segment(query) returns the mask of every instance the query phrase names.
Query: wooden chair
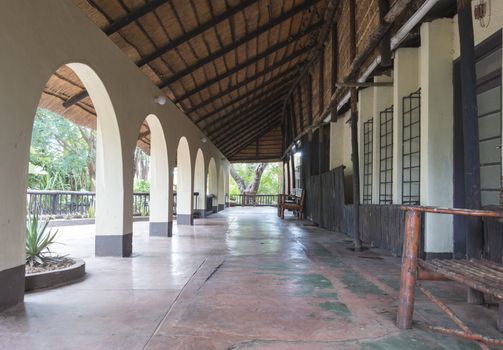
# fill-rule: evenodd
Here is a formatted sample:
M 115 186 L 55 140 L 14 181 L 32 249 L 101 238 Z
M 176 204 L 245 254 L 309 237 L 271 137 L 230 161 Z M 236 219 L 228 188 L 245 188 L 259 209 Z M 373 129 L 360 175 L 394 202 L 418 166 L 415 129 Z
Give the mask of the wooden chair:
M 304 199 L 305 191 L 302 189 L 293 189 L 292 194 L 290 195 L 284 194 L 280 194 L 278 198 L 278 216 L 284 219 L 284 214 L 285 210 L 295 211 L 299 219 L 303 219 L 304 215 Z
M 407 329 L 412 327 L 415 292 L 416 287 L 427 297 L 444 311 L 461 330 L 429 325 L 424 325 L 429 329 L 444 334 L 454 335 L 469 340 L 478 341 L 481 345 L 498 346 L 503 345 L 503 339 L 497 339 L 474 333 L 454 313 L 451 309 L 419 284 L 416 284 L 417 280 L 452 280 L 463 284 L 471 288 L 479 291 L 500 301 L 499 308 L 499 323 L 498 328 L 502 331 L 503 308 L 501 302 L 503 302 L 503 265 L 482 259 L 459 260 L 443 259 L 423 260 L 419 258 L 420 225 L 423 213 L 445 214 L 502 219 L 503 212 L 479 210 L 458 209 L 412 206 L 401 206 L 402 210 L 406 211 L 405 234 L 400 283 L 400 290 L 398 306 L 397 323 L 398 328 Z

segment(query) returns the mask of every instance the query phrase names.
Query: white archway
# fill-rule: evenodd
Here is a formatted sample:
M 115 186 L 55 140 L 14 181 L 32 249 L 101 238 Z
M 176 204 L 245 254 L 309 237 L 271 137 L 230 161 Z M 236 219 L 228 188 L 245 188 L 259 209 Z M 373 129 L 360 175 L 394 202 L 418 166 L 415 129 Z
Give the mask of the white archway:
M 192 165 L 189 145 L 187 140 L 185 137 L 181 137 L 178 144 L 177 151 L 177 225 L 193 225 L 193 205 L 194 197 L 193 195 L 194 189 L 192 178 Z
M 205 217 L 206 211 L 206 196 L 205 161 L 203 153 L 200 147 L 197 152 L 194 173 L 194 192 L 200 193 L 197 197 L 196 209 L 198 217 Z
M 217 175 L 216 164 L 214 158 L 212 157 L 209 162 L 207 178 L 207 195 L 211 196 L 213 197 L 212 206 L 212 210 L 213 212 L 217 212 L 218 208 L 218 203 L 217 199 L 218 193 L 218 179 Z
M 108 93 L 103 83 L 96 73 L 87 65 L 80 63 L 67 64 L 77 75 L 84 85 L 92 101 L 96 111 L 97 117 L 96 170 L 96 224 L 95 255 L 100 256 L 130 256 L 132 252 L 132 216 L 129 210 L 131 206 L 124 197 L 123 166 L 120 133 L 114 109 Z
M 168 155 L 165 135 L 161 124 L 157 116 L 151 114 L 147 116 L 146 121 L 150 130 L 150 190 L 149 213 L 149 232 L 150 236 L 171 236 L 172 232 L 172 222 L 169 213 L 170 200 L 169 195 L 169 187 L 170 185 Z
M 221 163 L 219 170 L 218 181 L 218 196 L 217 194 L 218 206 L 216 210 L 221 211 L 225 209 L 225 189 L 226 187 L 225 182 L 224 167 Z

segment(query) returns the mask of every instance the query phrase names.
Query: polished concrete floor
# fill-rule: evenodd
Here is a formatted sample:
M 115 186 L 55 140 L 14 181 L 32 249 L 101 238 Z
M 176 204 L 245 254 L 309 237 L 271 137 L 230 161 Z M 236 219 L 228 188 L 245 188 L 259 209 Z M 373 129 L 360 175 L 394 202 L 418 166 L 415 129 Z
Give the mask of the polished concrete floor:
M 0 349 L 315 349 L 479 349 L 478 345 L 425 331 L 418 324 L 412 331 L 399 331 L 394 324 L 400 260 L 376 249 L 357 254 L 350 251 L 351 242 L 344 235 L 326 231 L 289 217 L 281 222 L 271 208 L 231 208 L 205 219 L 198 219 L 194 227 L 175 227 L 173 238 L 148 238 L 148 222 L 134 223 L 133 258 L 97 258 L 93 256 L 94 240 L 94 226 L 77 226 L 60 228 L 61 245 L 56 248 L 59 252 L 84 259 L 87 264 L 87 276 L 83 281 L 63 287 L 25 294 L 25 304 L 10 309 L 0 315 Z M 464 304 L 464 288 L 450 282 L 438 282 L 433 285 L 425 284 L 450 305 L 475 330 L 499 337 L 495 327 L 496 313 L 494 309 Z M 416 319 L 453 327 L 436 307 L 420 297 L 416 305 Z

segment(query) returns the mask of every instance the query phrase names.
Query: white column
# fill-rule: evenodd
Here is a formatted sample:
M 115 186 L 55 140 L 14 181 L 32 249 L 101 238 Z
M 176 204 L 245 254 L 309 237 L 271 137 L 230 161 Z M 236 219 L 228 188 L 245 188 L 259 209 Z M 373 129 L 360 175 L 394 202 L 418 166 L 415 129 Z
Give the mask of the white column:
M 179 142 L 177 153 L 177 225 L 193 225 L 193 206 L 194 198 L 193 194 L 194 190 L 194 180 L 191 158 L 188 142 L 186 138 L 182 137 Z
M 200 193 L 197 197 L 197 204 L 196 209 L 199 217 L 205 217 L 206 185 L 206 175 L 204 157 L 202 152 L 200 148 L 197 153 L 195 166 L 194 177 L 194 192 Z
M 364 189 L 364 173 L 365 169 L 364 164 L 364 123 L 373 118 L 373 88 L 367 88 L 359 91 L 358 106 L 358 110 L 359 114 L 358 123 L 359 137 L 358 135 L 359 145 L 359 152 L 360 174 L 360 203 L 363 203 Z M 373 131 L 376 126 L 374 117 L 373 126 Z M 375 154 L 375 148 L 371 151 Z M 373 182 L 372 189 L 375 185 Z
M 157 117 L 153 115 L 149 115 L 146 119 L 151 133 L 151 138 L 150 157 L 151 161 L 150 166 L 150 198 L 149 207 L 150 211 L 149 218 L 149 232 L 150 236 L 168 236 L 171 224 L 169 218 L 169 208 L 170 204 L 169 195 L 169 189 L 171 185 L 169 178 L 169 167 L 166 141 L 162 126 Z
M 418 68 L 418 61 L 419 49 L 415 48 L 401 48 L 395 51 L 393 78 L 393 103 L 394 107 L 393 114 L 393 142 L 394 146 L 393 163 L 393 204 L 402 204 L 402 148 L 403 104 L 403 97 L 408 95 L 418 89 Z
M 391 86 L 373 87 L 373 114 L 374 118 L 373 141 L 373 194 L 373 204 L 379 204 L 380 182 L 379 172 L 380 170 L 380 112 L 389 107 L 393 104 L 393 87 Z M 386 76 L 374 77 L 374 82 L 392 82 L 391 78 Z M 394 143 L 393 147 L 394 151 L 396 147 Z
M 422 24 L 420 29 L 421 37 L 421 44 L 419 60 L 420 64 L 421 110 L 421 183 L 420 195 L 422 205 L 439 206 L 453 206 L 453 95 L 452 76 L 453 66 L 452 62 L 453 28 L 452 19 L 442 19 Z M 453 246 L 453 221 L 451 216 L 445 215 L 427 215 L 425 219 L 425 252 L 430 253 L 451 253 Z

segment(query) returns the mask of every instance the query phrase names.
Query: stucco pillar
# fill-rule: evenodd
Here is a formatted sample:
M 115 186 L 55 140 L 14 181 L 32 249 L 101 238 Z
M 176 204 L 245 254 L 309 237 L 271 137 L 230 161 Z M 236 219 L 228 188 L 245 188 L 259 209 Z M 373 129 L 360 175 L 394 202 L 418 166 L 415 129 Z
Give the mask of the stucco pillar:
M 453 89 L 452 82 L 453 62 L 452 58 L 453 38 L 453 27 L 451 19 L 442 19 L 422 24 L 420 29 L 421 37 L 421 43 L 419 60 L 420 68 L 419 84 L 421 88 L 421 175 L 420 197 L 421 205 L 451 207 L 453 203 Z M 453 244 L 453 220 L 451 215 L 426 215 L 425 222 L 425 251 L 429 257 L 451 255 Z
M 218 205 L 217 210 L 220 211 L 224 210 L 225 206 L 225 175 L 224 166 L 225 165 L 221 164 L 218 179 L 218 193 L 217 197 Z
M 399 48 L 395 53 L 393 75 L 393 103 L 394 107 L 393 112 L 393 144 L 398 146 L 394 147 L 393 162 L 393 204 L 402 204 L 402 161 L 403 117 L 403 98 L 413 92 L 417 91 L 418 87 L 418 61 L 419 49 L 415 48 Z
M 123 156 L 129 154 L 129 146 L 136 143 L 136 135 L 130 140 L 126 134 L 120 135 L 116 114 L 107 91 L 100 79 L 89 66 L 79 63 L 66 64 L 77 74 L 89 93 L 97 114 L 96 171 L 96 221 L 95 252 L 96 256 L 119 256 L 126 257 L 132 254 L 132 224 L 133 202 L 133 157 Z
M 358 123 L 359 137 L 358 135 L 359 143 L 360 174 L 360 204 L 364 202 L 365 183 L 364 179 L 365 171 L 364 144 L 365 139 L 364 134 L 364 124 L 373 118 L 373 88 L 366 88 L 359 91 L 358 106 L 358 110 L 359 114 Z M 376 127 L 374 118 L 372 126 L 374 126 L 372 130 Z M 374 154 L 375 150 L 372 146 L 372 154 Z M 376 185 L 372 182 L 372 189 Z M 374 163 L 373 158 L 371 163 Z
M 230 207 L 230 171 L 229 166 L 227 163 L 225 174 L 225 207 Z
M 179 142 L 177 153 L 177 225 L 193 225 L 194 191 L 194 187 L 193 164 L 191 160 L 191 156 L 189 146 L 186 138 L 182 137 Z
M 195 166 L 194 177 L 194 192 L 198 193 L 197 199 L 197 203 L 195 203 L 196 210 L 198 217 L 203 218 L 206 216 L 205 203 L 206 205 L 206 173 L 205 169 L 204 158 L 201 150 L 198 150 Z
M 374 117 L 373 140 L 373 185 L 372 204 L 379 204 L 380 184 L 380 112 L 391 106 L 393 103 L 393 86 L 381 86 L 373 88 L 373 113 Z M 374 82 L 392 82 L 391 78 L 386 76 L 374 77 Z M 397 148 L 397 144 L 393 144 L 393 154 Z M 396 181 L 393 181 L 393 193 L 395 192 L 395 188 L 394 188 Z M 392 155 L 395 159 L 395 154 Z
M 149 232 L 150 236 L 168 236 L 172 224 L 169 219 L 169 205 L 170 207 L 169 189 L 171 185 L 169 178 L 169 166 L 168 161 L 167 148 L 162 127 L 157 117 L 151 115 L 146 118 L 151 132 L 151 143 L 150 154 L 151 158 L 150 173 L 150 198 L 149 207 L 150 211 L 149 218 Z

